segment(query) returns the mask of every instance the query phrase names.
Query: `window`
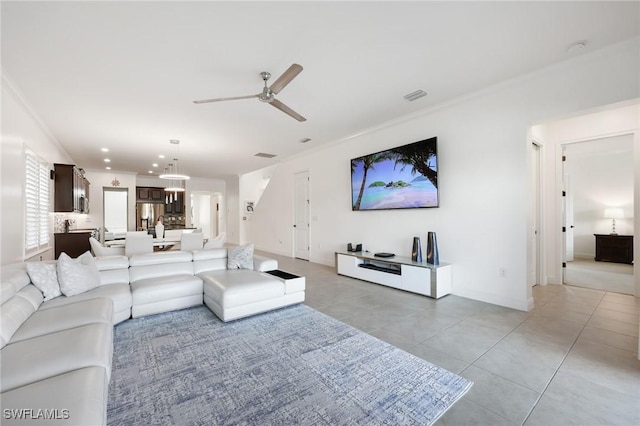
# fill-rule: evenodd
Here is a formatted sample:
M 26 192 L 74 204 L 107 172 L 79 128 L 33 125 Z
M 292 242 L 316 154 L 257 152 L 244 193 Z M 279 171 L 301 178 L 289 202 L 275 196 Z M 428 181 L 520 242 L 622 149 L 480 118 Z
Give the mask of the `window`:
M 25 203 L 25 254 L 30 255 L 43 250 L 49 247 L 49 165 L 43 161 L 32 152 L 27 149 L 26 156 Z

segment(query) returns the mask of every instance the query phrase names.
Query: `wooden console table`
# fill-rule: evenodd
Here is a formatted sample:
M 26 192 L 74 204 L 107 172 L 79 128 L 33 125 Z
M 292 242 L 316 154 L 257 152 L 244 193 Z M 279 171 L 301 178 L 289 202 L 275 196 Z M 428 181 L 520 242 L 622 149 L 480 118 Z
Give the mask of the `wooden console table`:
M 596 248 L 595 260 L 620 263 L 633 264 L 633 235 L 628 235 L 595 234 Z

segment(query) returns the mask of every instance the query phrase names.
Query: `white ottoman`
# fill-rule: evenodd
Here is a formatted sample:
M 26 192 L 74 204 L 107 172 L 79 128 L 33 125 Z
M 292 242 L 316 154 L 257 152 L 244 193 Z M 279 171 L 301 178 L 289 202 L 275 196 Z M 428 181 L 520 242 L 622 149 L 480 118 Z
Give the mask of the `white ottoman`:
M 203 280 L 204 288 L 204 303 L 224 322 L 267 311 L 298 302 L 291 302 L 286 298 L 284 282 L 267 274 L 247 269 L 235 269 L 233 270 L 217 270 L 204 272 L 198 275 Z

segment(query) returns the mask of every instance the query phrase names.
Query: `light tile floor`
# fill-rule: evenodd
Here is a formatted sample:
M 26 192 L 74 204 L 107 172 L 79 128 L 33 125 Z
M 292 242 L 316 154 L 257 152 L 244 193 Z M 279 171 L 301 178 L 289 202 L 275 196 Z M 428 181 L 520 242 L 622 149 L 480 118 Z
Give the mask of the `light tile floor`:
M 268 253 L 263 253 L 279 260 L 280 269 L 306 276 L 306 304 L 413 354 L 474 381 L 472 389 L 438 421 L 438 425 L 599 425 L 640 425 L 640 362 L 637 358 L 640 299 L 632 296 L 567 286 L 537 286 L 533 289 L 535 308 L 528 313 L 451 295 L 437 300 L 338 275 L 334 268 Z

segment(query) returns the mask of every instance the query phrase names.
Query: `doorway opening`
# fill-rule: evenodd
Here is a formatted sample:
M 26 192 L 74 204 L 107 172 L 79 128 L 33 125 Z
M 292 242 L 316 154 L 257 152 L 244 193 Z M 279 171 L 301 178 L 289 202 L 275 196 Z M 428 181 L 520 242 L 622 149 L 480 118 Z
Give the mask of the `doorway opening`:
M 304 260 L 309 260 L 310 256 L 310 208 L 309 185 L 309 172 L 305 171 L 300 173 L 296 173 L 294 179 L 294 253 L 295 257 Z
M 102 241 L 124 238 L 128 228 L 128 188 L 121 188 L 103 187 L 103 222 L 102 231 L 100 236 Z
M 563 167 L 564 263 L 563 284 L 613 292 L 635 295 L 633 255 L 634 169 L 634 134 L 625 134 L 616 136 L 562 144 Z M 608 217 L 613 208 L 617 212 L 617 233 L 612 228 L 612 218 Z M 606 250 L 604 257 L 601 250 Z
M 206 191 L 192 191 L 190 195 L 190 202 L 188 216 L 191 226 L 202 232 L 205 239 L 211 239 L 216 237 L 221 231 L 221 198 L 220 194 Z

